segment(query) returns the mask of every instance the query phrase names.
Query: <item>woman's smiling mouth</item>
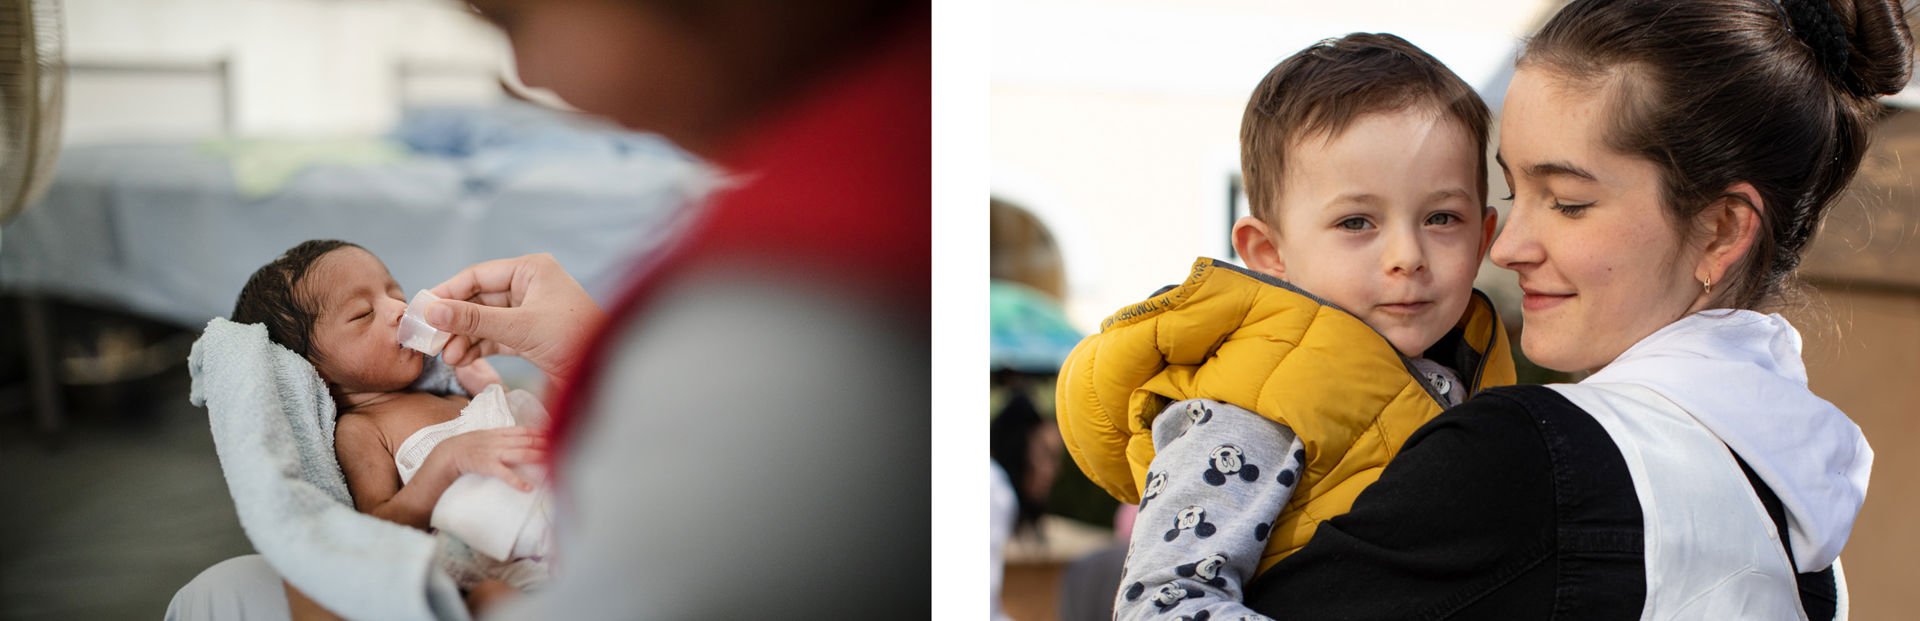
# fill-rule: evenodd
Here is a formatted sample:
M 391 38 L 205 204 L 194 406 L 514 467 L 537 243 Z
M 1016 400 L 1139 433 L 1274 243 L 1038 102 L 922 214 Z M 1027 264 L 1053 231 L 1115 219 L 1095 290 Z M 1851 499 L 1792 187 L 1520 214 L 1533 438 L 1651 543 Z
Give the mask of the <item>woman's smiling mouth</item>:
M 1551 293 L 1530 289 L 1523 286 L 1523 310 L 1533 312 L 1546 310 L 1557 306 L 1575 296 L 1571 293 Z

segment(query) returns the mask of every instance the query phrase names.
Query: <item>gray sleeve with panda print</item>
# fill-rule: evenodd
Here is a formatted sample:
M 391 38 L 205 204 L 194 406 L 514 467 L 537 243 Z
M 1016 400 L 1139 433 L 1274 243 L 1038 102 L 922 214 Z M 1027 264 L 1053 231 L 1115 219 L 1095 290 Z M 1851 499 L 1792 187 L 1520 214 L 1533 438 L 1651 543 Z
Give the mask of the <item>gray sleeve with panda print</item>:
M 1207 399 L 1174 402 L 1152 425 L 1156 454 L 1150 465 L 1115 606 L 1116 620 L 1149 619 L 1230 621 L 1267 618 L 1243 606 L 1244 585 L 1253 578 L 1270 529 L 1292 495 L 1304 458 L 1303 445 L 1289 428 L 1241 408 Z

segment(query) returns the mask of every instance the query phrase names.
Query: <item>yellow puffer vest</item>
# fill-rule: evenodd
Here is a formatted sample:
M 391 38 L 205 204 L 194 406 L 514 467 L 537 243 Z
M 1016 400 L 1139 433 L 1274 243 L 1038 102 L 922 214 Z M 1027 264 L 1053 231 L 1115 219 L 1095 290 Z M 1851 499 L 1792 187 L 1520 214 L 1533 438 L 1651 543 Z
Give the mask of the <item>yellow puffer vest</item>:
M 1137 504 L 1154 451 L 1151 422 L 1172 402 L 1200 397 L 1243 407 L 1291 428 L 1305 444 L 1306 468 L 1289 504 L 1275 524 L 1258 568 L 1261 572 L 1306 544 L 1320 522 L 1348 511 L 1359 492 L 1372 483 L 1412 432 L 1442 411 L 1440 403 L 1386 339 L 1356 317 L 1274 279 L 1202 257 L 1185 283 L 1123 310 L 1104 320 L 1101 332 L 1082 340 L 1065 362 L 1057 382 L 1057 415 L 1065 445 L 1077 465 L 1095 482 L 1121 501 Z M 1426 355 L 1458 370 L 1469 391 L 1514 383 L 1515 371 L 1505 331 L 1489 300 L 1476 290 L 1458 327 Z

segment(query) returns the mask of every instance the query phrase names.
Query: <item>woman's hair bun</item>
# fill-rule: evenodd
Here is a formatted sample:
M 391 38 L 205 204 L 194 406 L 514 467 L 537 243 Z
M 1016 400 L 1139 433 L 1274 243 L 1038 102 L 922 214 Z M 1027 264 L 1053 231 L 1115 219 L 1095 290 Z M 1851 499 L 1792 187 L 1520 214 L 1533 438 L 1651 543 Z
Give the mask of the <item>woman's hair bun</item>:
M 1799 2 L 1832 3 L 1832 9 L 1845 28 L 1849 52 L 1845 66 L 1845 73 L 1837 77 L 1859 96 L 1891 95 L 1904 89 L 1912 75 L 1913 55 L 1913 38 L 1899 0 L 1780 0 L 1790 5 Z

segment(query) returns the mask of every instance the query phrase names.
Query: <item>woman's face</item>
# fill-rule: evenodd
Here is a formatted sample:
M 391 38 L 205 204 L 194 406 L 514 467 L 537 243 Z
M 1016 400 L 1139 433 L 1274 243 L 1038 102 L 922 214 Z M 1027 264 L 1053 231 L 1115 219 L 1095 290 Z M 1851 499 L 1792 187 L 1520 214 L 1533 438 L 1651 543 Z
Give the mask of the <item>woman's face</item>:
M 1618 80 L 1604 76 L 1594 83 L 1574 82 L 1544 66 L 1518 69 L 1509 87 L 1500 126 L 1499 162 L 1515 197 L 1503 231 L 1493 244 L 1490 257 L 1498 266 L 1516 272 L 1524 293 L 1522 347 L 1530 360 L 1563 372 L 1601 368 L 1641 339 L 1685 315 L 1702 293 L 1703 285 L 1695 276 L 1702 252 L 1684 240 L 1662 200 L 1661 179 L 1653 162 L 1612 151 L 1605 139 Z
M 547 88 L 576 108 L 607 117 L 630 128 L 660 133 L 688 148 L 701 149 L 718 130 L 713 126 L 730 106 L 726 68 L 716 45 L 660 8 L 644 2 L 605 0 L 474 0 L 472 6 L 504 31 L 511 41 L 520 79 L 529 86 Z

